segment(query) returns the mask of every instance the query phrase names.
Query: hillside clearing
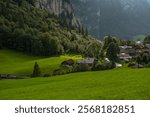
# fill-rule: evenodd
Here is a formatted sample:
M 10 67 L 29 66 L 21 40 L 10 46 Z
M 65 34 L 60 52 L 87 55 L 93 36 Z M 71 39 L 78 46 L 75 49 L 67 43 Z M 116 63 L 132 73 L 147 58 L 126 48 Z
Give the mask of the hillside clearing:
M 70 58 L 75 60 L 82 57 L 79 55 L 65 55 L 54 57 L 45 58 L 39 57 L 35 57 L 23 54 L 23 53 L 7 50 L 0 50 L 0 74 L 10 74 L 21 75 L 32 74 L 33 68 L 35 62 L 38 62 L 39 65 L 42 73 L 44 74 L 48 74 L 52 73 L 55 69 L 59 68 L 61 62 L 67 59 L 71 59 Z

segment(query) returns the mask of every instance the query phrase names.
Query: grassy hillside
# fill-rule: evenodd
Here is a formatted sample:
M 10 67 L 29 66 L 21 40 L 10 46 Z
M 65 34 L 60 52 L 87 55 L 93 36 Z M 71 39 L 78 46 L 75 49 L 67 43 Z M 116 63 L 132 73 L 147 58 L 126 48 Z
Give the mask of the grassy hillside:
M 0 99 L 120 99 L 150 99 L 150 74 L 149 76 L 150 69 L 133 69 L 121 68 L 123 69 L 118 69 L 107 71 L 92 72 L 78 73 L 46 78 L 25 79 L 23 80 L 1 80 L 0 83 Z
M 0 74 L 15 74 L 19 75 L 18 74 L 22 75 L 31 74 L 33 70 L 34 63 L 37 62 L 38 62 L 39 65 L 42 73 L 52 73 L 55 69 L 59 68 L 60 63 L 65 60 L 70 58 L 75 59 L 79 58 L 81 56 L 67 56 L 69 55 L 54 57 L 45 58 L 39 57 L 35 57 L 26 55 L 19 52 L 16 52 L 8 50 L 0 50 Z

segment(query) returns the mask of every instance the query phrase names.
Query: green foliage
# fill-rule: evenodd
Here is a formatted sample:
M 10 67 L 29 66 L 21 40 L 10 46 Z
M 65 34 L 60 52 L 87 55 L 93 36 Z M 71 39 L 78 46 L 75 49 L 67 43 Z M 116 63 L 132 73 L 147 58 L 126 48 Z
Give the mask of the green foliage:
M 141 62 L 141 56 L 138 56 L 136 60 L 136 61 L 139 65 Z
M 114 62 L 110 62 L 108 63 L 98 64 L 94 66 L 93 65 L 92 71 L 98 71 L 105 70 L 109 70 L 115 68 L 116 66 Z
M 34 78 L 30 79 L 14 80 L 0 80 L 0 99 L 7 100 L 5 99 L 12 100 L 19 100 L 23 99 L 28 100 L 57 100 L 55 99 L 62 100 L 108 100 L 142 100 L 149 100 L 150 98 L 150 73 L 149 75 L 150 70 L 149 68 L 145 69 L 136 69 L 124 68 L 121 68 L 117 69 L 104 71 L 92 72 L 76 73 L 46 78 Z
M 108 48 L 109 44 L 113 42 L 113 43 L 117 43 L 118 44 L 119 43 L 116 37 L 109 36 L 105 36 L 107 37 L 104 37 L 104 43 L 103 50 L 106 50 Z
M 85 36 L 88 36 L 88 29 L 86 27 L 85 32 Z
M 59 68 L 61 63 L 66 60 L 72 59 L 75 60 L 80 59 L 82 58 L 80 54 L 80 56 L 74 55 L 67 55 L 52 57 L 45 57 L 47 58 L 41 57 L 35 57 L 31 56 L 18 52 L 10 50 L 6 50 L 2 49 L 0 51 L 0 74 L 6 74 L 23 75 L 31 75 L 33 72 L 33 66 L 35 63 L 36 61 L 40 66 L 40 70 L 42 74 L 42 75 L 47 74 L 52 74 L 54 70 Z
M 142 56 L 142 61 L 144 64 L 148 64 L 149 62 L 149 55 L 146 53 L 145 52 Z
M 147 68 L 150 68 L 150 61 L 148 64 L 147 63 L 145 67 Z
M 136 42 L 135 44 L 135 41 L 127 40 L 126 43 L 127 46 L 135 46 Z
M 146 44 L 150 44 L 150 36 L 146 36 L 148 37 L 145 37 L 144 42 Z
M 114 62 L 118 62 L 118 60 L 119 60 L 117 55 L 119 52 L 119 47 L 116 43 L 112 42 L 111 42 L 108 47 L 107 50 L 106 57 L 107 55 L 108 59 Z
M 92 42 L 88 45 L 87 44 L 86 51 L 86 56 L 91 57 L 95 57 L 99 58 L 101 51 L 102 47 L 102 43 L 99 42 L 99 43 L 95 41 L 94 43 L 94 41 Z
M 84 30 L 84 27 L 82 27 L 84 31 L 83 33 L 79 33 L 78 28 L 72 27 L 71 24 L 68 25 L 67 21 L 51 14 L 44 10 L 36 8 L 34 5 L 34 0 L 1 0 L 0 3 L 0 14 L 1 12 L 0 19 L 0 48 L 3 48 L 2 47 L 11 49 L 38 56 L 48 56 L 59 55 L 65 53 L 70 53 L 87 54 L 86 51 L 86 47 L 92 43 L 97 43 L 98 45 L 98 41 L 88 36 L 88 32 Z M 89 51 L 93 51 L 89 53 L 97 53 L 97 50 L 91 50 Z M 72 16 L 67 16 L 70 17 Z
M 41 73 L 40 70 L 39 66 L 37 62 L 35 62 L 34 67 L 34 68 L 33 72 L 32 77 L 36 77 L 40 76 Z
M 142 54 L 138 56 L 136 61 L 138 64 L 142 64 L 146 66 L 150 61 L 150 54 L 148 53 L 142 53 Z
M 80 63 L 82 64 L 77 65 L 75 69 L 75 71 L 79 72 L 90 71 L 90 69 L 91 69 L 89 65 L 85 63 Z
M 53 75 L 62 75 L 67 73 L 63 70 L 61 69 L 57 69 L 53 71 Z

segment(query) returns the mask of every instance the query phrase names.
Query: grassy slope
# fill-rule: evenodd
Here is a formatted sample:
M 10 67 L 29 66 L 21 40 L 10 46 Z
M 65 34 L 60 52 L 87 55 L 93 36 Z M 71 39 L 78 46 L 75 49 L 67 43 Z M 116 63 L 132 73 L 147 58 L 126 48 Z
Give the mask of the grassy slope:
M 42 73 L 52 73 L 53 70 L 59 68 L 60 63 L 66 59 L 72 58 L 75 59 L 77 59 L 75 58 L 79 56 L 65 56 L 55 57 L 47 58 L 43 58 L 28 56 L 18 52 L 19 53 L 7 50 L 0 50 L 0 73 L 2 74 L 6 74 L 4 73 L 9 74 L 7 73 L 12 74 L 22 74 L 20 75 L 27 74 L 31 74 L 33 70 L 34 63 L 37 62 L 38 62 L 39 65 L 41 69 Z
M 150 69 L 142 69 L 136 70 L 132 69 L 116 69 L 114 70 L 97 72 L 93 72 L 79 73 L 65 75 L 48 78 L 37 78 L 33 79 L 15 80 L 4 80 L 0 81 L 0 99 L 122 99 L 150 99 L 150 74 L 149 76 Z
M 120 69 L 116 69 L 108 71 L 90 72 L 70 74 L 66 75 L 47 78 L 23 79 L 25 80 L 0 80 L 0 99 L 150 99 L 150 69 L 136 69 L 122 68 Z M 43 71 L 47 68 L 51 69 L 57 67 L 58 67 L 60 61 L 64 60 L 67 56 L 63 57 L 59 57 L 45 58 L 47 59 L 27 56 L 22 54 L 6 50 L 0 50 L 0 73 L 26 73 L 31 70 L 33 66 L 35 61 L 38 61 Z

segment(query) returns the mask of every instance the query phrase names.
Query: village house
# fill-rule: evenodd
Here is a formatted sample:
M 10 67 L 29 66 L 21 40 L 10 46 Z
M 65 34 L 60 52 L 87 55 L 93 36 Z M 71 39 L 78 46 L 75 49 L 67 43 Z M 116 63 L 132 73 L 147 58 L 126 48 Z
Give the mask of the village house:
M 124 46 L 120 46 L 120 54 L 118 55 L 120 59 L 120 60 L 124 60 L 125 62 L 129 62 L 130 61 L 136 56 L 136 52 L 135 48 L 131 47 L 133 46 L 128 46 L 126 45 Z
M 71 59 L 67 60 L 66 60 L 61 63 L 62 66 L 71 67 L 75 64 L 75 61 Z
M 144 45 L 145 44 L 136 46 L 136 55 L 139 55 L 146 52 L 149 53 L 150 53 L 150 44 L 146 44 Z
M 120 54 L 118 55 L 120 59 L 120 60 L 124 60 L 124 61 L 128 62 L 132 60 L 135 60 L 140 54 L 145 53 L 145 52 L 150 53 L 150 44 L 145 44 L 145 45 L 142 43 L 136 43 L 135 47 L 124 45 L 126 46 L 120 46 Z
M 131 47 L 133 46 L 128 46 L 124 45 L 126 46 L 120 46 L 120 53 L 130 54 L 129 55 L 135 54 L 136 51 L 135 48 Z
M 97 59 L 93 58 L 84 58 L 86 59 L 81 59 L 77 60 L 77 64 L 89 64 L 87 65 L 92 66 L 96 61 L 97 63 Z
M 120 59 L 121 60 L 125 60 L 123 61 L 127 62 L 131 61 L 133 57 L 128 54 L 124 53 L 120 53 L 119 57 Z

